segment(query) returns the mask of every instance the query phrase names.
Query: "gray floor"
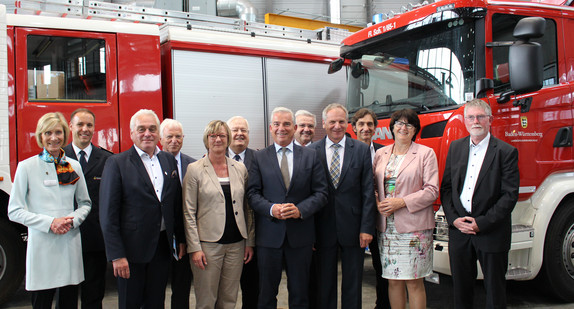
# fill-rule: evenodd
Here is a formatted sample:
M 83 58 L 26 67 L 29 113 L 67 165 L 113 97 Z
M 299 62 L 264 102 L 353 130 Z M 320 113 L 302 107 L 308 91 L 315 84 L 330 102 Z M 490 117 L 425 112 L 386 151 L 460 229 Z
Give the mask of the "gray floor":
M 552 297 L 543 292 L 537 282 L 523 282 L 509 281 L 507 289 L 508 303 L 508 308 L 565 308 L 574 309 L 574 304 L 566 304 L 556 300 Z M 452 282 L 448 276 L 440 275 L 440 284 L 425 283 L 427 294 L 427 308 L 452 308 Z M 375 301 L 375 277 L 371 262 L 370 256 L 366 256 L 363 285 L 363 308 L 373 308 Z M 0 306 L 0 309 L 8 308 L 17 309 L 26 309 L 31 308 L 28 294 L 24 291 L 23 285 L 10 302 Z M 108 270 L 108 285 L 104 302 L 104 308 L 117 308 L 117 294 L 115 288 L 115 281 L 112 273 Z M 278 308 L 288 308 L 286 279 L 284 275 L 280 288 L 278 300 Z M 478 281 L 475 287 L 475 308 L 484 308 L 484 290 L 482 287 L 482 282 Z M 169 286 L 166 291 L 166 308 L 170 309 L 169 300 L 171 293 Z M 195 300 L 194 294 L 192 290 L 190 302 L 192 308 L 194 308 Z M 239 304 L 236 308 L 240 308 Z

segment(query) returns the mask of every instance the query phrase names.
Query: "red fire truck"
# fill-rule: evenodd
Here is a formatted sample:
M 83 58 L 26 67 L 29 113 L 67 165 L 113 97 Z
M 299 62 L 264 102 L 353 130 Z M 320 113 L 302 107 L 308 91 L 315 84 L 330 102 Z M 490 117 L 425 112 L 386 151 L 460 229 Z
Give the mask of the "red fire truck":
M 483 98 L 492 108 L 494 119 L 491 130 L 493 135 L 515 146 L 519 152 L 520 186 L 519 200 L 512 214 L 513 231 L 507 279 L 528 280 L 540 276 L 551 291 L 564 300 L 574 301 L 574 163 L 572 137 L 574 88 L 574 41 L 571 34 L 574 29 L 574 10 L 571 0 L 511 1 L 481 0 L 444 0 L 405 9 L 401 13 L 386 15 L 387 19 L 358 32 L 343 41 L 340 59 L 332 64 L 333 71 L 345 61 L 350 64 L 347 105 L 351 116 L 360 108 L 368 107 L 378 115 L 379 123 L 374 140 L 383 144 L 390 144 L 392 137 L 388 127 L 390 114 L 396 110 L 410 107 L 418 112 L 422 127 L 416 141 L 432 147 L 437 154 L 441 176 L 450 142 L 467 135 L 463 120 L 463 103 L 475 97 Z M 434 271 L 450 275 L 448 257 L 448 226 L 441 210 L 436 213 L 436 228 L 434 250 Z
M 136 111 L 143 108 L 154 110 L 160 118 L 171 117 L 180 120 L 184 127 L 185 140 L 182 152 L 200 158 L 205 151 L 202 141 L 203 128 L 213 119 L 225 120 L 235 115 L 242 115 L 250 121 L 251 148 L 263 148 L 268 144 L 267 127 L 269 111 L 278 106 L 287 106 L 294 110 L 305 108 L 318 115 L 325 104 L 345 100 L 346 76 L 344 72 L 335 76 L 327 75 L 328 64 L 339 55 L 340 39 L 347 34 L 335 30 L 311 31 L 247 22 L 237 19 L 125 6 L 93 1 L 84 7 L 82 0 L 18 1 L 14 8 L 18 14 L 7 14 L 4 6 L 0 6 L 0 130 L 0 304 L 21 285 L 24 272 L 26 229 L 9 221 L 6 212 L 12 181 L 18 162 L 40 152 L 34 136 L 37 119 L 48 111 L 61 111 L 68 117 L 72 111 L 80 107 L 90 108 L 97 115 L 94 143 L 116 153 L 128 149 L 132 143 L 129 136 L 129 119 Z M 326 41 L 327 31 L 331 39 Z

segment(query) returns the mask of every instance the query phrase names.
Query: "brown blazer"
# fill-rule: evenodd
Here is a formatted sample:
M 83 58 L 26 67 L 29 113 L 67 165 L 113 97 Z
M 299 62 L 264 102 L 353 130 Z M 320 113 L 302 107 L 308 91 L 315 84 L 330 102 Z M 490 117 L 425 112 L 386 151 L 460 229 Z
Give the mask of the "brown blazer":
M 214 169 L 207 156 L 189 165 L 183 182 L 183 196 L 184 202 L 183 211 L 188 253 L 202 251 L 200 241 L 211 242 L 217 242 L 222 236 L 224 232 L 226 214 L 225 209 L 225 199 L 224 194 Z M 252 210 L 248 206 L 245 194 L 247 184 L 248 174 L 246 167 L 241 163 L 226 157 L 233 204 L 237 226 L 241 234 L 247 241 L 247 246 L 254 246 L 254 223 Z
M 394 213 L 396 230 L 400 233 L 414 232 L 434 228 L 434 214 L 432 204 L 438 198 L 439 190 L 439 186 L 438 167 L 436 155 L 431 148 L 417 144 L 413 142 L 408 150 L 400 167 L 396 182 L 395 197 L 403 198 L 407 206 L 398 210 Z M 385 196 L 384 177 L 385 170 L 392 153 L 393 145 L 390 145 L 377 150 L 373 164 L 373 169 L 375 177 L 375 190 L 377 193 L 379 202 L 383 200 Z M 386 221 L 379 212 L 379 219 L 377 222 L 377 227 L 379 231 L 386 231 Z

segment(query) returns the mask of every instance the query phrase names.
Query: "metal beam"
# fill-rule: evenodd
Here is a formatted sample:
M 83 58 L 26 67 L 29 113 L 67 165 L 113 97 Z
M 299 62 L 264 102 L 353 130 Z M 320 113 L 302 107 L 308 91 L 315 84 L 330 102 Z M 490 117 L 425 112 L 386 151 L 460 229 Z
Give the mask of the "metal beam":
M 302 29 L 315 30 L 326 27 L 332 27 L 342 29 L 346 29 L 351 32 L 355 32 L 363 29 L 362 27 L 340 24 L 336 24 L 328 22 L 308 19 L 277 14 L 267 13 L 265 16 L 265 23 L 289 27 L 299 28 Z

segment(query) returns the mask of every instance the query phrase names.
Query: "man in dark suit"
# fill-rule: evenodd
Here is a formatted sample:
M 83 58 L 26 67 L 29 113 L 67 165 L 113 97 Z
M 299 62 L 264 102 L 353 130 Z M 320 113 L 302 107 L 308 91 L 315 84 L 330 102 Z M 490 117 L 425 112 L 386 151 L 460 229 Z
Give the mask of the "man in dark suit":
M 82 252 L 85 280 L 80 284 L 81 294 L 81 309 L 96 308 L 101 309 L 105 291 L 105 278 L 107 263 L 103 238 L 100 226 L 99 215 L 99 192 L 101 177 L 107 158 L 113 154 L 107 150 L 92 144 L 92 139 L 95 129 L 95 116 L 93 112 L 84 108 L 80 108 L 71 113 L 69 126 L 73 139 L 72 143 L 64 147 L 66 156 L 79 161 L 82 167 L 93 208 L 80 228 L 82 241 Z
M 511 213 L 518 199 L 519 182 L 518 153 L 516 148 L 490 135 L 489 131 L 493 118 L 490 106 L 481 100 L 475 99 L 466 103 L 464 112 L 465 124 L 470 136 L 452 142 L 448 154 L 440 192 L 443 208 L 449 224 L 449 256 L 454 289 L 455 308 L 472 308 L 474 284 L 477 274 L 476 260 L 479 260 L 484 276 L 487 308 L 506 308 L 506 286 L 505 276 L 508 264 L 508 255 L 511 239 Z
M 163 120 L 160 126 L 160 142 L 164 151 L 171 153 L 175 157 L 177 164 L 179 177 L 181 183 L 185 175 L 188 165 L 196 160 L 189 156 L 181 153 L 184 137 L 182 124 L 176 120 L 167 118 Z M 192 278 L 192 274 L 187 250 L 182 250 L 183 256 L 179 259 L 172 258 L 171 281 L 171 288 L 172 292 L 171 299 L 171 308 L 178 309 L 188 309 Z
M 307 146 L 311 145 L 315 134 L 316 120 L 316 116 L 310 112 L 306 110 L 298 110 L 295 114 L 295 121 L 297 128 L 294 137 L 295 137 L 294 144 L 301 146 Z
M 182 224 L 182 194 L 177 165 L 174 157 L 169 153 L 160 151 L 157 145 L 159 141 L 159 119 L 152 110 L 140 110 L 133 115 L 130 122 L 130 133 L 134 146 L 126 151 L 110 157 L 105 164 L 100 191 L 100 218 L 108 260 L 113 262 L 114 274 L 118 279 L 118 298 L 119 308 L 164 308 L 165 294 L 169 271 L 171 256 L 179 254 L 180 259 L 183 254 L 184 235 Z
M 356 135 L 358 140 L 369 146 L 371 155 L 371 163 L 373 163 L 375 152 L 384 146 L 372 141 L 378 122 L 376 114 L 371 110 L 367 108 L 362 108 L 356 111 L 351 121 L 352 128 Z M 391 309 L 388 294 L 388 280 L 382 277 L 382 266 L 380 256 L 380 251 L 378 245 L 378 241 L 375 236 L 373 240 L 369 245 L 369 250 L 371 253 L 372 264 L 375 271 L 376 279 L 376 300 L 375 309 Z M 375 213 L 373 216 L 377 217 L 377 212 L 375 208 Z
M 314 214 L 325 205 L 327 198 L 327 181 L 315 151 L 293 144 L 293 137 L 296 127 L 292 111 L 282 106 L 273 110 L 269 128 L 274 144 L 256 153 L 249 172 L 248 198 L 249 203 L 256 213 L 256 243 L 258 250 L 258 262 L 260 274 L 260 288 L 258 308 L 277 308 L 277 298 L 283 263 L 286 266 L 290 308 L 309 308 L 308 293 L 309 271 L 312 249 L 315 239 Z
M 233 116 L 226 122 L 231 131 L 231 143 L 228 149 L 228 157 L 235 159 L 236 161 L 244 163 L 248 171 L 255 154 L 254 150 L 248 148 L 249 142 L 249 123 L 243 116 Z M 254 252 L 252 260 L 244 265 L 240 281 L 242 296 L 242 309 L 248 309 L 257 308 L 259 289 L 259 273 L 257 265 L 257 254 L 256 247 L 253 247 Z M 254 224 L 253 220 L 247 224 Z
M 316 214 L 315 219 L 317 235 L 316 247 L 318 259 L 319 276 L 319 308 L 337 309 L 337 292 L 338 257 L 340 253 L 342 269 L 341 308 L 362 308 L 362 279 L 364 259 L 364 250 L 373 239 L 375 228 L 375 197 L 373 185 L 373 175 L 370 150 L 368 146 L 345 136 L 348 121 L 346 108 L 340 104 L 334 103 L 327 106 L 322 112 L 323 126 L 327 133 L 326 137 L 310 146 L 318 153 L 329 185 L 328 204 Z

